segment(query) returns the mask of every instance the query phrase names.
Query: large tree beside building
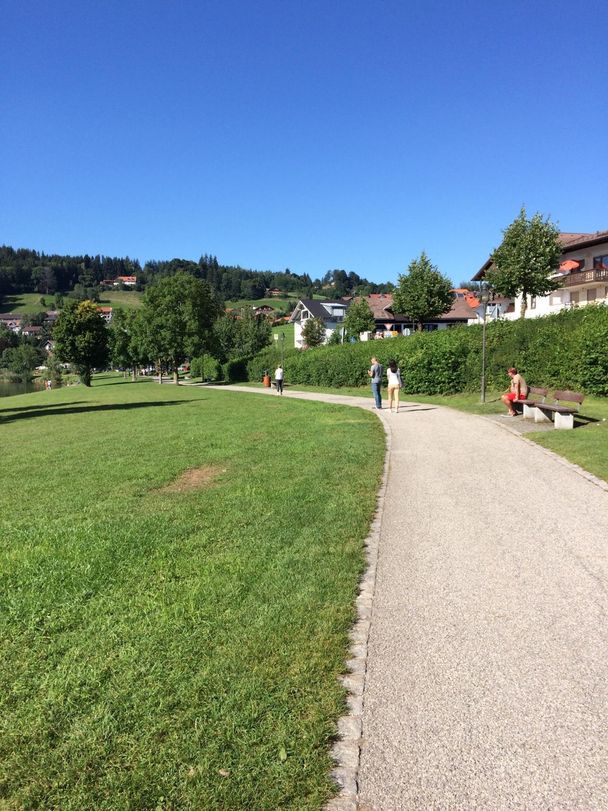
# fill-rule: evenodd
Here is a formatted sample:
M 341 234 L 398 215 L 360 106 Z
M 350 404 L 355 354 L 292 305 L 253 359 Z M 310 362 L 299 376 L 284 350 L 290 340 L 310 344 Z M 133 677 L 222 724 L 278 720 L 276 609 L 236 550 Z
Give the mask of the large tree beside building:
M 349 338 L 353 338 L 358 341 L 361 332 L 373 331 L 375 328 L 375 321 L 373 313 L 366 299 L 362 298 L 358 298 L 353 301 L 348 308 L 343 323 L 346 334 Z
M 522 296 L 520 315 L 523 319 L 526 312 L 529 297 L 543 296 L 558 288 L 560 283 L 552 277 L 559 266 L 559 262 L 562 251 L 559 241 L 559 232 L 556 226 L 538 212 L 529 220 L 523 207 L 518 217 L 505 229 L 502 243 L 491 255 L 492 265 L 486 275 L 487 281 L 498 294 L 510 297 Z
M 222 311 L 221 303 L 214 291 L 208 283 L 184 272 L 179 272 L 174 275 L 162 278 L 146 291 L 141 316 L 146 332 L 146 347 L 153 358 L 157 361 L 160 373 L 164 365 L 173 372 L 175 382 L 178 383 L 178 368 L 186 359 L 204 354 L 213 344 L 212 328 L 214 323 Z
M 76 369 L 84 386 L 90 386 L 92 370 L 97 367 L 104 367 L 108 359 L 108 329 L 94 302 L 88 300 L 80 301 L 68 300 L 53 329 L 53 339 L 55 343 L 54 353 L 61 362 L 71 363 Z
M 393 312 L 409 316 L 417 326 L 418 330 L 422 330 L 423 323 L 449 311 L 454 301 L 454 296 L 450 279 L 443 275 L 423 251 L 419 258 L 412 261 L 408 267 L 406 274 L 400 274 L 398 278 L 398 284 L 393 293 Z

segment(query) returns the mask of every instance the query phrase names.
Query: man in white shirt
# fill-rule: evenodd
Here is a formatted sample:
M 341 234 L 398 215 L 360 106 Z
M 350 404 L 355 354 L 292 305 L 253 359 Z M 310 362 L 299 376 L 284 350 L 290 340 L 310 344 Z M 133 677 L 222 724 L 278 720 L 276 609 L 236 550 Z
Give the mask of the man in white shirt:
M 280 364 L 275 371 L 274 375 L 277 394 L 282 395 L 283 393 L 283 383 L 284 373 L 283 369 Z

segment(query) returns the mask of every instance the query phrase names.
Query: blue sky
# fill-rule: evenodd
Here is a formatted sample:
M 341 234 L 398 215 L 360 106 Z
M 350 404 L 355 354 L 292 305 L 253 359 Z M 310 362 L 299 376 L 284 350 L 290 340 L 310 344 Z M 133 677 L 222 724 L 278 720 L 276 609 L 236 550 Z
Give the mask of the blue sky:
M 608 63 L 605 57 L 608 4 L 596 0 L 578 6 L 565 0 L 514 0 L 343 2 L 252 0 L 52 0 L 1 0 L 0 91 L 3 111 L 0 126 L 0 243 L 57 253 L 127 255 L 143 260 L 216 254 L 220 263 L 322 276 L 330 268 L 344 268 L 376 281 L 393 281 L 422 250 L 455 282 L 468 278 L 480 267 L 522 205 L 551 217 L 564 232 L 608 229 L 607 134 Z

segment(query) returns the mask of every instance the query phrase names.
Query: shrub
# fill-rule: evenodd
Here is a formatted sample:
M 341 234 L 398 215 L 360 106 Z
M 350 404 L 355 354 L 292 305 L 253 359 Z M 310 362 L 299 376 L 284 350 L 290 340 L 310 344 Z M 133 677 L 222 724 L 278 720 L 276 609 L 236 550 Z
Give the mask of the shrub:
M 221 378 L 222 374 L 222 368 L 220 363 L 213 357 L 207 354 L 200 357 L 192 358 L 190 370 L 192 377 L 200 377 L 204 380 L 208 380 L 215 381 Z
M 248 375 L 247 366 L 248 358 L 235 358 L 237 359 L 232 359 L 223 364 L 222 369 L 223 380 L 229 383 L 243 382 L 248 380 Z
M 288 349 L 283 356 L 286 382 L 329 387 L 360 386 L 368 382 L 367 371 L 373 353 L 384 366 L 393 357 L 401 368 L 405 394 L 448 394 L 463 391 L 476 391 L 480 386 L 481 367 L 482 326 L 474 325 L 371 342 L 320 347 L 306 350 Z M 551 388 L 578 387 L 591 394 L 608 395 L 608 355 L 605 351 L 608 337 L 608 307 L 601 305 L 566 311 L 541 318 L 495 322 L 486 326 L 486 380 L 488 389 L 507 388 L 506 369 L 515 365 L 532 385 L 543 385 Z M 249 380 L 261 380 L 264 369 L 271 369 L 276 360 L 276 348 L 268 346 L 248 363 Z

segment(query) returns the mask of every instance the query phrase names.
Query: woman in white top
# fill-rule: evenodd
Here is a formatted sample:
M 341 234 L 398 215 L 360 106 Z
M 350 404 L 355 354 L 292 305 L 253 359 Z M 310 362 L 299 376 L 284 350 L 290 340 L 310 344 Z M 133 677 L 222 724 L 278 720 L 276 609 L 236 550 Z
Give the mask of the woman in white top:
M 398 368 L 395 360 L 390 360 L 387 368 L 388 388 L 388 398 L 389 410 L 392 414 L 393 406 L 393 400 L 395 404 L 395 413 L 398 413 L 399 403 L 399 393 L 402 383 L 400 369 Z

